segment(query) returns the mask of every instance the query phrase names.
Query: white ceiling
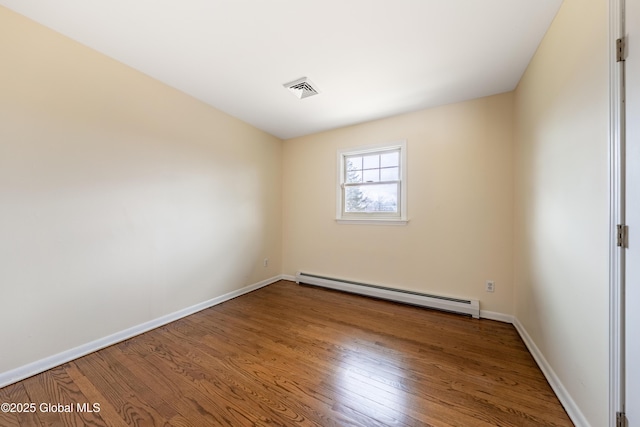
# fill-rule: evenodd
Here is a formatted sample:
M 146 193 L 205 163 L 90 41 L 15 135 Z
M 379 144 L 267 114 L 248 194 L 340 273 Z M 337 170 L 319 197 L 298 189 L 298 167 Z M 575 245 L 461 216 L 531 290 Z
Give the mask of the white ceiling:
M 107 0 L 0 0 L 0 4 L 274 135 L 284 139 L 444 104 L 500 93 L 514 89 L 563 0 Z M 300 100 L 284 88 L 283 84 L 304 76 L 314 82 L 320 91 L 320 95 Z

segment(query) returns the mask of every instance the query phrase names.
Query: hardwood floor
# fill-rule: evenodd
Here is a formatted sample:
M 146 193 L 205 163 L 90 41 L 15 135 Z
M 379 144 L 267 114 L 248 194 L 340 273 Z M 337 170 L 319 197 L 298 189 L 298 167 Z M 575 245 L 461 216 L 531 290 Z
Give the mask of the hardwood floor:
M 34 413 L 0 413 L 0 426 L 295 426 L 553 426 L 573 425 L 511 324 L 474 319 L 281 281 L 15 384 L 0 389 L 0 402 L 35 404 Z M 56 409 L 71 409 L 71 412 L 52 412 Z M 88 408 L 100 410 L 95 412 L 81 411 Z

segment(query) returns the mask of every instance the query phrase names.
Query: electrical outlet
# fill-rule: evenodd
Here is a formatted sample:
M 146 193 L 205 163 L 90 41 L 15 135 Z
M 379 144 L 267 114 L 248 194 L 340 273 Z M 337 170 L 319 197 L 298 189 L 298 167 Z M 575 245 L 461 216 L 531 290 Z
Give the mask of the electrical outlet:
M 495 290 L 495 282 L 493 281 L 486 281 L 486 292 L 494 292 Z
M 263 262 L 263 266 L 266 267 L 268 267 L 269 259 L 267 258 L 265 258 Z

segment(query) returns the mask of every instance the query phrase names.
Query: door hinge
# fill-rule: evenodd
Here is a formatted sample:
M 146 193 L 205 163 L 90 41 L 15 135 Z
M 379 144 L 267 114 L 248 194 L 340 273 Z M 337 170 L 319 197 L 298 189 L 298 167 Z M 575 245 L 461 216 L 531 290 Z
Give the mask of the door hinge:
M 625 412 L 617 412 L 616 415 L 616 427 L 627 427 Z
M 626 248 L 628 245 L 628 226 L 622 224 L 618 224 L 617 227 L 617 246 L 620 247 Z
M 618 38 L 616 41 L 616 62 L 620 62 L 625 61 L 626 58 L 625 53 L 626 46 L 625 39 L 623 38 Z

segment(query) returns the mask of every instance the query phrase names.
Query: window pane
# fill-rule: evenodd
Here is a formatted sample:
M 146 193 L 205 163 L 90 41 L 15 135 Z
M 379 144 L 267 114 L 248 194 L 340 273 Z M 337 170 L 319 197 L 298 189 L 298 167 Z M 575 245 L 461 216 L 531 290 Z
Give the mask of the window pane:
M 399 153 L 397 150 L 396 152 L 392 152 L 383 154 L 381 156 L 381 167 L 386 167 L 399 166 Z
M 369 155 L 363 157 L 363 169 L 368 169 L 379 168 L 380 162 L 380 155 Z
M 379 175 L 379 169 L 374 169 L 372 170 L 364 170 L 363 173 L 363 178 L 364 182 L 377 182 L 380 180 Z
M 361 170 L 362 168 L 362 157 L 348 157 L 346 160 L 346 165 L 347 171 L 356 170 Z
M 357 170 L 353 170 L 351 171 L 347 171 L 346 176 L 346 182 L 349 183 L 357 183 L 362 182 L 362 171 Z
M 397 213 L 398 211 L 397 203 L 398 195 L 398 184 L 379 184 L 377 185 L 368 185 L 350 186 L 345 188 L 345 212 L 350 213 L 358 213 L 356 212 L 366 213 L 370 212 Z
M 399 168 L 397 167 L 393 167 L 391 168 L 387 168 L 381 169 L 381 181 L 391 181 L 398 180 L 399 178 Z

